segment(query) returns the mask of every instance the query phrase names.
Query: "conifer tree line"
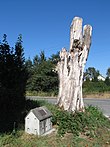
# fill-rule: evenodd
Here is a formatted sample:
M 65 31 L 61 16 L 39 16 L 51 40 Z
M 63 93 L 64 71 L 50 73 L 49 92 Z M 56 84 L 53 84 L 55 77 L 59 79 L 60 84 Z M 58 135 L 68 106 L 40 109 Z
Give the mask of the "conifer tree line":
M 50 58 L 46 59 L 45 54 L 42 50 L 40 54 L 40 56 L 36 55 L 32 61 L 30 58 L 25 62 L 26 68 L 28 72 L 28 78 L 26 87 L 26 91 L 30 92 L 32 94 L 39 94 L 39 92 L 46 94 L 48 93 L 49 96 L 57 96 L 58 92 L 59 81 L 58 77 L 57 72 L 55 69 L 57 64 L 60 59 L 59 56 L 59 52 L 55 54 L 53 54 Z M 94 68 L 94 67 L 90 67 L 86 69 L 84 73 L 83 84 L 83 94 L 106 92 L 109 92 L 110 90 L 110 68 L 107 69 L 107 71 L 105 81 L 99 80 L 98 81 L 98 76 L 101 75 L 100 71 Z
M 36 55 L 33 60 L 32 62 L 31 59 L 26 60 L 25 64 L 28 72 L 28 78 L 26 87 L 26 91 L 30 92 L 32 94 L 39 94 L 39 92 L 46 94 L 48 93 L 49 96 L 57 96 L 58 92 L 59 81 L 58 77 L 57 72 L 55 69 L 57 64 L 60 59 L 59 58 L 59 53 L 55 54 L 53 54 L 50 58 L 46 59 L 44 52 L 42 51 L 41 50 L 40 56 Z M 89 68 L 85 70 L 84 74 L 83 83 L 83 94 L 95 93 L 99 92 L 97 93 L 103 92 L 110 91 L 110 68 L 107 69 L 107 71 L 105 81 L 99 80 L 98 81 L 98 76 L 101 75 L 100 71 L 96 69 L 93 67 L 89 67 Z M 45 58 L 41 59 L 42 55 L 42 53 L 44 58 L 45 56 Z
M 57 95 L 58 91 L 58 78 L 57 71 L 55 70 L 57 63 L 59 59 L 59 53 L 55 54 L 54 54 L 49 58 L 47 59 L 45 55 L 44 51 L 41 51 L 40 55 L 36 55 L 33 60 L 32 62 L 30 59 L 26 60 L 25 65 L 28 72 L 28 79 L 27 81 L 26 90 L 30 92 L 34 92 L 33 91 L 37 93 L 41 92 L 42 94 L 42 92 L 50 94 Z

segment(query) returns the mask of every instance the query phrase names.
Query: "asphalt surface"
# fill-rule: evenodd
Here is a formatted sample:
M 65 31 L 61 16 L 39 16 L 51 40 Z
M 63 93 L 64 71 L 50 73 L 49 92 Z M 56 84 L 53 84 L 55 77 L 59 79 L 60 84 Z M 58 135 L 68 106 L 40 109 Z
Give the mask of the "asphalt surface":
M 84 98 L 84 102 L 85 106 L 89 105 L 96 106 L 100 109 L 101 109 L 101 110 L 103 113 L 105 115 L 109 117 L 110 117 L 110 99 L 105 99 L 91 98 Z M 49 102 L 50 103 L 55 104 L 57 100 L 56 98 L 46 97 L 31 96 L 27 96 L 27 99 L 34 100 L 45 100 Z

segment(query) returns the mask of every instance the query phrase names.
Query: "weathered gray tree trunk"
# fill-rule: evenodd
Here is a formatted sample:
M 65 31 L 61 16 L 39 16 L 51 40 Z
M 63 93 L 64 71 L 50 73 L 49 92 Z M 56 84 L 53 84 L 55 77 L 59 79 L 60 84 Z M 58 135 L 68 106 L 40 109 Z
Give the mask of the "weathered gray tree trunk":
M 59 93 L 57 103 L 59 106 L 64 108 L 64 110 L 71 111 L 83 111 L 84 109 L 84 105 L 82 95 L 82 89 L 83 73 L 85 65 L 87 60 L 90 47 L 91 43 L 91 41 L 92 27 L 89 25 L 85 25 L 83 28 L 83 34 L 82 31 L 82 18 L 76 17 L 75 17 L 72 22 L 70 30 L 70 49 L 68 53 L 65 48 L 62 48 L 61 52 L 60 50 L 60 63 L 59 61 L 57 67 L 59 78 Z

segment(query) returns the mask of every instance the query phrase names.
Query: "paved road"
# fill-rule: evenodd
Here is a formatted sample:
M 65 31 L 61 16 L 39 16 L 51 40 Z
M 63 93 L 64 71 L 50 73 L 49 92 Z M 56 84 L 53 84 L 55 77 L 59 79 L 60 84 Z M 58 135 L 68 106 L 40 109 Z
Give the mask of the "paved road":
M 105 115 L 109 116 L 110 118 L 110 99 L 103 99 L 89 98 L 84 98 L 84 103 L 87 107 L 87 105 L 91 105 L 99 107 L 104 114 Z M 56 98 L 48 98 L 50 97 L 43 98 L 35 96 L 27 96 L 27 99 L 36 100 L 43 99 L 41 100 L 46 100 L 51 103 L 54 104 L 56 103 Z

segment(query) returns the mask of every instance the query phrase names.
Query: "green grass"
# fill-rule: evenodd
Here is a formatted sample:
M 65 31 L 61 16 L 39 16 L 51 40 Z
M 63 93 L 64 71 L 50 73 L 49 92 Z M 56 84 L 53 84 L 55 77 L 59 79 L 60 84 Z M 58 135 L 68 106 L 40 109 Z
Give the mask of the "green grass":
M 74 135 L 70 133 L 65 134 L 65 136 L 64 137 L 60 137 L 57 135 L 53 133 L 53 134 L 46 136 L 40 137 L 33 135 L 26 134 L 23 130 L 21 130 L 17 131 L 15 136 L 11 134 L 4 134 L 0 135 L 0 147 L 83 147 L 87 146 L 96 147 L 110 146 L 110 131 L 108 131 L 102 128 L 97 130 L 98 136 L 96 137 L 91 137 L 87 136 L 82 133 L 81 132 L 80 136 L 75 136 L 74 138 Z
M 31 109 L 37 107 L 35 106 L 40 106 L 44 105 L 52 112 L 53 116 L 52 122 L 57 131 L 56 133 L 53 133 L 47 136 L 38 137 L 38 136 L 26 134 L 24 131 L 24 126 L 23 121 L 20 125 L 19 123 L 16 129 L 15 133 L 4 133 L 0 134 L 0 147 L 4 146 L 7 147 L 75 147 L 91 146 L 97 147 L 106 146 L 110 146 L 110 122 L 102 113 L 99 109 L 95 107 L 89 106 L 86 108 L 84 113 L 79 112 L 73 113 L 75 114 L 69 113 L 60 109 L 56 106 L 48 103 L 45 101 L 32 101 L 28 100 L 26 104 L 25 111 L 25 116 L 26 114 Z

